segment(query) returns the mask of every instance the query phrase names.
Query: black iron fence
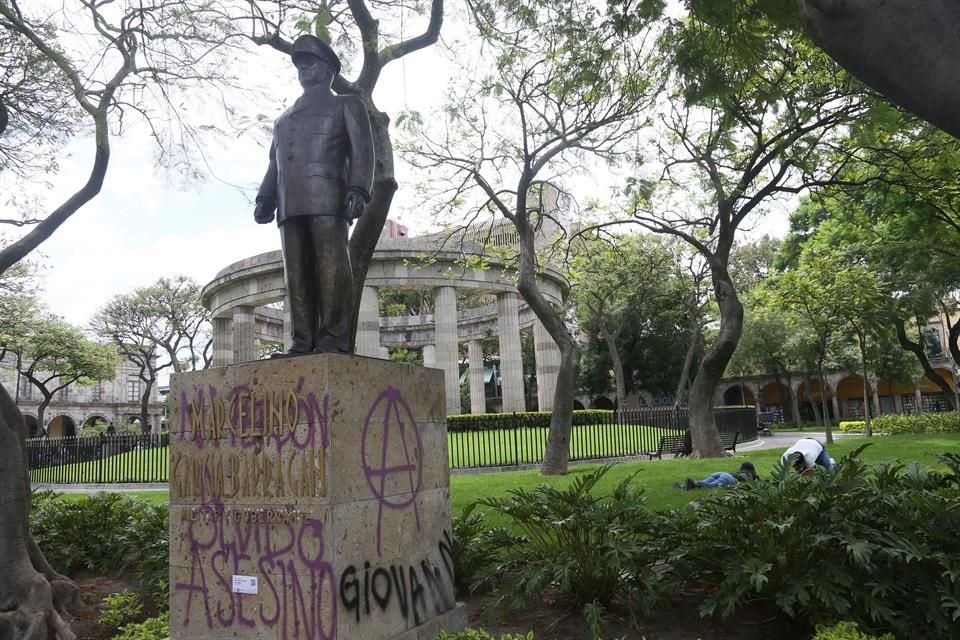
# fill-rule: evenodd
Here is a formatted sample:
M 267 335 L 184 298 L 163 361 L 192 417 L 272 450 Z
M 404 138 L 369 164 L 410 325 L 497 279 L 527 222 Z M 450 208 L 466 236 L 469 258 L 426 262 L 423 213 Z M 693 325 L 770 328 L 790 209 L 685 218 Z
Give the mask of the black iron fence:
M 121 435 L 54 439 L 41 438 L 26 440 L 31 482 L 49 484 L 120 483 L 167 482 L 169 478 L 169 434 L 125 434 Z M 570 461 L 583 461 L 636 456 L 657 450 L 661 436 L 681 436 L 690 428 L 687 408 L 656 407 L 618 412 L 591 411 L 579 412 L 570 433 Z M 547 421 L 524 414 L 502 414 L 484 417 L 484 425 L 463 430 L 451 429 L 448 435 L 450 469 L 521 466 L 541 463 L 549 430 Z M 721 433 L 739 433 L 738 443 L 757 439 L 757 419 L 754 406 L 715 408 L 715 419 Z
M 686 407 L 652 407 L 618 412 L 589 411 L 589 420 L 579 420 L 575 417 L 570 436 L 570 461 L 582 461 L 637 456 L 657 450 L 661 436 L 681 436 L 689 430 L 689 414 Z M 449 435 L 449 460 L 451 469 L 515 466 L 542 463 L 548 429 L 544 424 L 532 423 L 525 414 L 501 414 L 499 425 L 484 424 L 482 429 L 463 431 L 451 431 Z M 739 433 L 738 443 L 757 439 L 757 421 L 755 408 L 751 406 L 717 407 L 713 413 L 720 433 Z
M 27 457 L 31 482 L 56 484 L 167 482 L 169 475 L 169 433 L 157 434 L 127 434 L 58 438 L 39 438 L 27 440 Z

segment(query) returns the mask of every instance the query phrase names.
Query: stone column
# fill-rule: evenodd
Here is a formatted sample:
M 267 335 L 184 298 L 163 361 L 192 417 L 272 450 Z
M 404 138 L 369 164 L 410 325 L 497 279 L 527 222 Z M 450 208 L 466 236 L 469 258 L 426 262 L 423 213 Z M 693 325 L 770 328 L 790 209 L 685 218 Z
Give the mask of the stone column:
M 213 318 L 213 353 L 212 366 L 216 367 L 228 365 L 233 363 L 234 359 L 232 336 L 232 321 L 230 317 Z
M 468 342 L 469 372 L 470 393 L 471 407 L 471 414 L 475 415 L 485 413 L 486 409 L 484 377 L 484 365 L 482 345 L 480 340 L 475 339 Z
M 881 415 L 881 411 L 880 402 L 878 391 L 876 383 L 874 383 L 871 390 L 871 395 L 873 407 L 873 414 L 871 414 L 875 417 Z
M 425 367 L 434 368 L 438 368 L 437 359 L 437 351 L 435 345 L 425 345 L 422 349 L 423 363 Z
M 519 327 L 519 296 L 515 293 L 500 293 L 497 298 L 499 342 L 500 346 L 500 365 L 502 389 L 503 412 L 525 411 L 522 365 L 521 341 Z
M 919 414 L 923 412 L 922 395 L 921 389 L 919 387 L 915 387 L 914 393 L 915 401 L 915 413 Z
M 904 413 L 904 408 L 901 394 L 893 394 L 894 403 L 894 407 L 895 413 L 900 414 Z
M 434 292 L 434 310 L 435 338 L 437 366 L 444 371 L 447 415 L 456 415 L 461 413 L 460 402 L 456 294 L 456 289 L 451 286 L 442 286 L 436 288 Z
M 831 421 L 831 423 L 836 424 L 841 420 L 841 416 L 838 399 L 836 394 L 831 395 L 831 400 L 834 416 L 834 420 Z
M 557 379 L 560 367 L 561 359 L 560 350 L 540 320 L 536 319 L 534 323 L 534 343 L 538 390 L 538 407 L 540 411 L 552 411 Z
M 377 357 L 384 360 L 390 360 L 390 356 L 389 349 L 386 347 L 382 346 L 378 348 L 378 353 Z
M 235 363 L 257 360 L 259 355 L 256 351 L 255 340 L 255 327 L 254 308 L 247 306 L 238 306 L 233 309 L 232 330 L 232 340 Z
M 379 308 L 377 287 L 364 286 L 360 303 L 355 353 L 362 356 L 379 357 L 380 344 L 379 323 Z

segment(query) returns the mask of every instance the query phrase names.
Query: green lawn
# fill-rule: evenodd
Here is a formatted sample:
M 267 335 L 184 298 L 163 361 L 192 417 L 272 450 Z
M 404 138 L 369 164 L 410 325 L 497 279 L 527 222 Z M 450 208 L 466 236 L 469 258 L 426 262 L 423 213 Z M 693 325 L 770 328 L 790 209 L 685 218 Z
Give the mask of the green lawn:
M 752 461 L 762 477 L 770 475 L 782 452 L 779 448 L 745 453 L 724 459 L 694 460 L 685 458 L 623 463 L 615 465 L 602 482 L 601 488 L 610 489 L 626 475 L 639 471 L 634 484 L 644 490 L 650 506 L 656 509 L 680 507 L 702 495 L 704 491 L 679 491 L 672 488 L 672 483 L 689 477 L 701 478 L 715 471 L 735 471 L 743 461 Z M 829 446 L 830 454 L 838 460 L 862 444 L 871 443 L 861 456 L 866 462 L 875 463 L 898 459 L 905 462 L 915 461 L 932 466 L 938 463 L 936 455 L 942 452 L 960 453 L 960 434 L 908 434 L 910 435 L 844 438 Z M 534 489 L 541 482 L 563 487 L 574 477 L 598 465 L 576 465 L 567 476 L 543 477 L 537 470 L 455 475 L 451 477 L 452 512 L 457 515 L 466 505 L 483 497 L 504 494 L 512 488 Z M 130 493 L 158 505 L 169 500 L 167 491 L 135 492 Z M 81 494 L 65 494 L 69 497 Z
M 640 470 L 633 483 L 644 490 L 650 506 L 656 509 L 681 506 L 703 495 L 703 491 L 680 491 L 672 488 L 672 483 L 690 477 L 698 480 L 715 471 L 736 471 L 743 461 L 752 461 L 761 477 L 769 476 L 782 454 L 781 448 L 742 453 L 725 459 L 694 460 L 682 458 L 616 464 L 599 486 L 609 490 L 626 475 Z M 860 455 L 866 462 L 873 463 L 898 459 L 905 462 L 915 461 L 932 466 L 938 463 L 936 454 L 943 452 L 960 453 L 960 434 L 907 434 L 895 436 L 843 438 L 828 447 L 831 456 L 838 460 L 866 442 L 871 445 Z M 482 497 L 505 494 L 511 488 L 534 489 L 538 484 L 548 483 L 554 486 L 565 486 L 575 476 L 598 465 L 576 465 L 567 476 L 542 477 L 537 470 L 451 476 L 452 509 L 457 515 L 462 508 Z

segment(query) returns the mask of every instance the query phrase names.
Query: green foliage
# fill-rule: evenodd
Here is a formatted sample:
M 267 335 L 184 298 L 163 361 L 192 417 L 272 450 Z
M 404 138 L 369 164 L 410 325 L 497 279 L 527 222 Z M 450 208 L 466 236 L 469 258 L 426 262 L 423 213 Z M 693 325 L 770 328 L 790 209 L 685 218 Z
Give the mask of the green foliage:
M 690 510 L 674 512 L 657 540 L 664 558 L 687 587 L 705 590 L 700 614 L 730 616 L 750 600 L 772 601 L 786 616 L 814 623 L 850 620 L 868 627 L 910 638 L 954 638 L 960 613 L 960 541 L 954 533 L 960 525 L 960 457 L 956 453 L 942 456 L 947 472 L 933 471 L 915 464 L 887 463 L 869 467 L 857 458 L 864 446 L 841 460 L 837 473 L 820 472 L 808 478 L 775 470 L 776 479 L 709 496 Z
M 479 629 L 468 628 L 462 631 L 452 634 L 442 631 L 436 640 L 496 640 L 498 639 L 485 630 Z M 534 640 L 534 635 L 532 631 L 525 635 L 515 634 L 504 634 L 500 636 L 499 640 Z
M 127 624 L 114 636 L 113 640 L 164 640 L 170 636 L 169 623 L 169 613 L 165 613 L 155 617 L 149 618 L 140 623 Z
M 944 413 L 898 414 L 885 415 L 874 419 L 872 422 L 874 431 L 892 435 L 910 433 L 955 433 L 960 432 L 960 413 L 954 412 Z
M 152 505 L 143 501 L 113 493 L 98 493 L 75 501 L 63 499 L 53 493 L 41 493 L 34 496 L 31 514 L 31 530 L 50 563 L 60 571 L 69 574 L 83 569 L 102 575 L 131 572 L 152 597 L 163 600 L 168 590 L 168 507 L 164 505 Z
M 869 635 L 860 631 L 858 625 L 852 622 L 840 622 L 836 624 L 828 627 L 824 626 L 817 626 L 816 633 L 812 640 L 895 640 L 894 636 L 890 634 L 885 634 L 882 636 Z
M 110 594 L 103 599 L 103 604 L 98 620 L 102 624 L 116 630 L 129 623 L 141 615 L 143 611 L 143 604 L 139 595 L 127 589 L 117 593 Z
M 552 412 L 519 412 L 517 413 L 500 413 L 451 415 L 447 417 L 448 432 L 485 431 L 502 429 L 508 427 L 537 428 L 549 428 Z M 609 423 L 612 419 L 613 412 L 608 410 L 575 410 L 573 414 L 573 425 L 588 425 L 600 423 Z
M 557 592 L 575 609 L 581 610 L 592 602 L 603 608 L 627 601 L 634 610 L 648 611 L 659 595 L 657 576 L 647 568 L 657 559 L 649 555 L 647 543 L 658 527 L 659 517 L 646 508 L 643 494 L 631 486 L 636 473 L 628 475 L 608 494 L 593 491 L 611 468 L 605 465 L 577 476 L 563 489 L 542 484 L 532 491 L 521 489 L 510 490 L 507 497 L 493 497 L 480 500 L 479 504 L 508 519 L 509 526 L 490 529 L 488 543 L 494 551 L 489 565 L 483 573 L 483 579 L 493 586 L 498 601 L 518 608 L 548 592 Z
M 617 377 L 618 392 L 628 393 L 636 380 L 649 392 L 674 391 L 687 345 L 691 339 L 688 328 L 690 311 L 699 310 L 699 304 L 692 310 L 687 305 L 695 285 L 691 276 L 684 272 L 685 253 L 678 244 L 650 234 L 637 234 L 607 237 L 598 234 L 594 237 L 584 237 L 578 248 L 568 275 L 572 279 L 571 297 L 580 330 L 590 338 L 581 356 L 580 387 L 591 393 L 599 393 L 610 389 L 610 371 Z M 620 361 L 619 372 L 612 364 Z
M 452 527 L 455 586 L 459 594 L 468 594 L 478 585 L 483 569 L 489 566 L 494 552 L 494 547 L 487 536 L 488 524 L 481 512 L 476 511 L 477 503 L 471 503 L 462 510 L 459 516 L 454 516 Z
M 865 422 L 861 420 L 857 421 L 841 421 L 838 426 L 843 433 L 864 433 L 865 427 Z M 876 431 L 875 421 L 873 428 Z

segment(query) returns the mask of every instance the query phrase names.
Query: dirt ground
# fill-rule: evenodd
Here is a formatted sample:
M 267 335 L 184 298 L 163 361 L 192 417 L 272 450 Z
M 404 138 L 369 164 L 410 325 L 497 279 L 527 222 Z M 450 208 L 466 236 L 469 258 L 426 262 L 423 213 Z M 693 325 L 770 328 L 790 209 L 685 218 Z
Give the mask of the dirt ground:
M 810 636 L 809 630 L 799 628 L 762 607 L 753 607 L 738 612 L 734 619 L 726 621 L 700 619 L 697 613 L 697 597 L 689 595 L 678 599 L 670 606 L 661 610 L 653 617 L 632 622 L 623 617 L 611 616 L 606 620 L 603 629 L 603 640 L 770 640 L 807 640 Z M 592 640 L 581 615 L 568 613 L 555 603 L 546 601 L 524 610 L 498 610 L 496 617 L 484 612 L 484 600 L 478 596 L 467 600 L 469 626 L 476 628 L 483 627 L 497 638 L 504 633 L 525 634 L 533 630 L 535 640 Z M 76 580 L 81 590 L 81 604 L 70 611 L 71 625 L 79 640 L 110 640 L 115 632 L 98 622 L 101 600 L 107 595 L 132 588 L 130 584 L 120 579 L 109 577 L 77 576 Z
M 761 640 L 807 640 L 811 637 L 810 630 L 788 621 L 766 608 L 757 606 L 738 611 L 735 618 L 725 621 L 699 619 L 697 597 L 686 596 L 677 598 L 671 605 L 658 611 L 654 616 L 631 622 L 623 617 L 612 616 L 603 623 L 603 640 Z M 592 640 L 582 616 L 571 613 L 546 601 L 526 610 L 500 612 L 497 619 L 483 613 L 483 601 L 478 598 L 467 601 L 469 622 L 472 627 L 483 627 L 496 637 L 504 633 L 524 634 L 532 630 L 535 640 Z

